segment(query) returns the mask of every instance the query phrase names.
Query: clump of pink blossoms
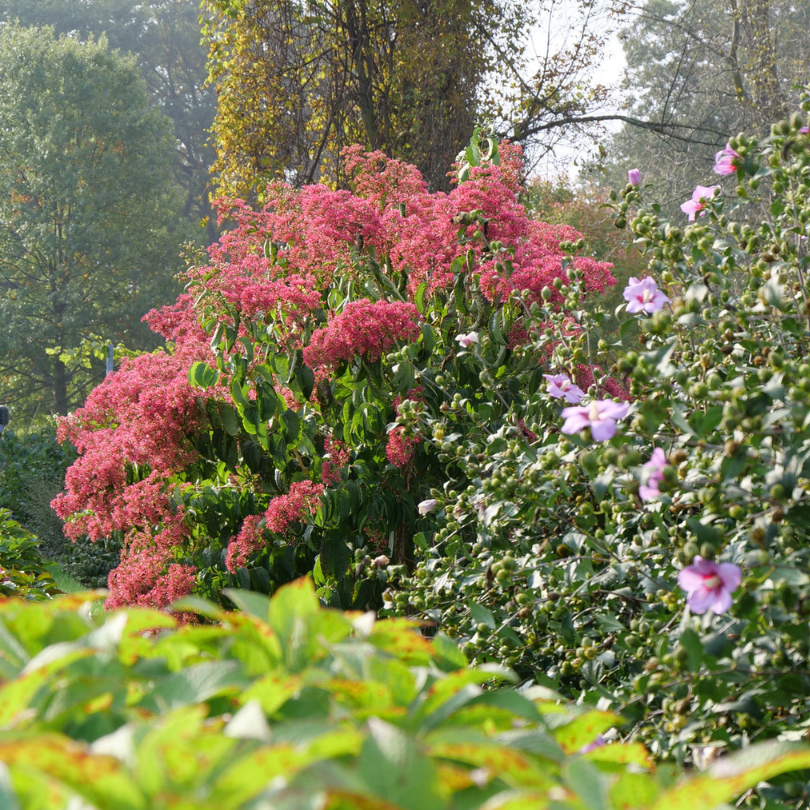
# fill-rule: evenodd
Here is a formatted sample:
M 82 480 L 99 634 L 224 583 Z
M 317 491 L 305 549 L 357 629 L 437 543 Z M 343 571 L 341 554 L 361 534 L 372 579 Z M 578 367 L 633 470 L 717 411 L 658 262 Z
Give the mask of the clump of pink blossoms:
M 710 609 L 718 615 L 726 612 L 732 605 L 732 593 L 739 587 L 742 577 L 741 569 L 737 565 L 730 563 L 716 563 L 696 555 L 692 564 L 681 570 L 678 576 L 678 584 L 687 594 L 687 603 L 691 613 L 702 614 Z
M 333 368 L 343 361 L 349 361 L 358 355 L 373 363 L 398 342 L 416 340 L 420 333 L 419 322 L 421 318 L 414 304 L 401 302 L 371 301 L 364 299 L 349 303 L 341 313 L 332 318 L 327 326 L 315 331 L 308 346 L 304 350 L 305 361 L 311 368 Z
M 235 572 L 237 567 L 246 566 L 249 556 L 261 550 L 265 546 L 264 530 L 281 535 L 285 534 L 291 525 L 317 513 L 324 488 L 323 484 L 304 480 L 291 484 L 288 492 L 272 499 L 263 515 L 253 515 L 245 518 L 240 533 L 231 539 L 226 556 L 226 566 L 231 573 Z

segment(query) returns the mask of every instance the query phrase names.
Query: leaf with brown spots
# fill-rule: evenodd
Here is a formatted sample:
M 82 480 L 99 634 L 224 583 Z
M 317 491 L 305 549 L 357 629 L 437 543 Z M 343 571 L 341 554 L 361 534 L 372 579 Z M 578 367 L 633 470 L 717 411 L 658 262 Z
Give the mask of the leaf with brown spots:
M 577 716 L 571 721 L 557 727 L 553 730 L 552 735 L 565 752 L 569 754 L 578 752 L 585 746 L 595 741 L 599 734 L 614 726 L 623 724 L 622 718 L 615 714 L 596 710 L 592 710 Z
M 689 779 L 664 792 L 650 810 L 711 810 L 719 805 L 730 801 L 758 783 L 779 774 L 810 767 L 810 745 L 771 741 L 750 747 L 719 761 L 706 772 Z
M 455 742 L 430 742 L 427 748 L 429 755 L 456 762 L 460 762 L 478 769 L 483 768 L 512 786 L 523 786 L 547 789 L 558 783 L 551 778 L 551 771 L 546 764 L 541 765 L 525 753 L 499 745 L 495 742 L 477 742 L 471 743 Z
M 618 765 L 624 765 L 632 763 L 648 769 L 654 768 L 654 764 L 648 750 L 642 743 L 635 742 L 633 743 L 616 743 L 600 746 L 584 754 L 585 759 L 600 763 L 614 763 Z
M 44 652 L 52 651 L 54 657 L 41 665 L 17 677 L 0 688 L 0 727 L 6 728 L 13 724 L 15 718 L 22 712 L 26 711 L 32 698 L 47 681 L 52 674 L 76 660 L 93 655 L 96 651 L 70 643 L 63 645 L 52 645 L 29 662 L 26 669 L 36 662 Z
M 1 734 L 0 739 L 0 760 L 8 765 L 12 772 L 19 767 L 29 772 L 35 771 L 63 786 L 101 810 L 147 810 L 147 802 L 139 787 L 124 770 L 120 762 L 112 756 L 92 755 L 86 747 L 58 734 L 41 734 L 35 737 L 10 734 Z

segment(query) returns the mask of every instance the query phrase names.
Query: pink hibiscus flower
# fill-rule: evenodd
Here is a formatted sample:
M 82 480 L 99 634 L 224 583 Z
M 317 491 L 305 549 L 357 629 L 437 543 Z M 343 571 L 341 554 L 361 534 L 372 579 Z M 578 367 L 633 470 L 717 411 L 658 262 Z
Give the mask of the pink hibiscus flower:
M 710 609 L 718 615 L 727 611 L 732 603 L 732 593 L 740 586 L 742 575 L 741 570 L 737 565 L 730 563 L 718 563 L 695 556 L 692 564 L 681 570 L 678 576 L 678 584 L 687 594 L 687 603 L 691 612 L 697 614 L 702 614 Z

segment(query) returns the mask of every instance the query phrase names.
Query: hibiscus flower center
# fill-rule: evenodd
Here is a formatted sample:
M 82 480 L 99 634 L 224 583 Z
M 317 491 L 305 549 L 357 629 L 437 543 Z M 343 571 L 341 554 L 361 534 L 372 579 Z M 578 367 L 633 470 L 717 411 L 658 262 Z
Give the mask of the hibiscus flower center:
M 704 577 L 704 586 L 709 590 L 715 590 L 721 587 L 722 581 L 716 573 L 710 576 Z
M 600 415 L 597 403 L 596 401 L 593 401 L 590 406 L 589 415 L 589 420 L 592 422 L 596 422 L 600 420 Z

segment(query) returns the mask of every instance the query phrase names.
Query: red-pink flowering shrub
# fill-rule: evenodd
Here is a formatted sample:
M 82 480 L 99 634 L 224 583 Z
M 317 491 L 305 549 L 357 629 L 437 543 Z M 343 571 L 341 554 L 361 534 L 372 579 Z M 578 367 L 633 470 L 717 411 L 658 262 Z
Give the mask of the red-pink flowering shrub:
M 577 240 L 577 232 L 532 221 L 518 200 L 522 163 L 519 147 L 503 144 L 498 159 L 475 167 L 450 193 L 430 193 L 415 167 L 354 147 L 347 152 L 351 189 L 271 187 L 260 211 L 238 200 L 221 201 L 218 211 L 234 226 L 209 250 L 206 264 L 188 270 L 188 294 L 148 319 L 170 344 L 166 351 L 125 361 L 60 428 L 60 436 L 75 443 L 80 454 L 55 505 L 71 536 L 120 537 L 124 547 L 121 566 L 110 576 L 110 606 L 128 603 L 163 605 L 183 591 L 216 597 L 225 585 L 271 590 L 296 575 L 312 572 L 324 599 L 359 607 L 380 602 L 378 580 L 354 572 L 349 557 L 367 547 L 400 563 L 413 560 L 417 504 L 449 475 L 464 478 L 463 466 L 441 458 L 442 437 L 427 428 L 438 413 L 456 413 L 459 437 L 489 431 L 464 402 L 490 402 L 488 379 L 544 371 L 548 352 L 537 341 L 544 325 L 529 306 L 563 307 L 568 262 L 581 274 L 586 292 L 597 294 L 613 281 L 608 264 L 567 256 L 560 242 Z M 517 426 L 527 405 L 515 381 L 489 404 L 488 421 Z

